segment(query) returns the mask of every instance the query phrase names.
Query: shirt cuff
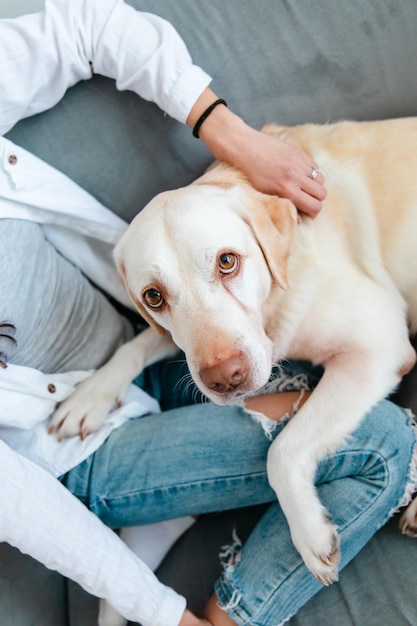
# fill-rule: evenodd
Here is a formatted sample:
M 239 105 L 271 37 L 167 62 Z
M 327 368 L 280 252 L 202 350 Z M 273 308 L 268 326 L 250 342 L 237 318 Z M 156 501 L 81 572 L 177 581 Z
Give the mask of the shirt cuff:
M 177 594 L 173 589 L 166 587 L 159 607 L 158 614 L 152 626 L 178 626 L 179 623 L 186 608 L 186 602 L 185 598 Z
M 185 124 L 188 115 L 198 99 L 211 82 L 212 78 L 203 70 L 198 66 L 194 65 L 190 65 L 181 75 L 172 88 L 169 97 L 169 104 L 167 112 L 173 118 Z

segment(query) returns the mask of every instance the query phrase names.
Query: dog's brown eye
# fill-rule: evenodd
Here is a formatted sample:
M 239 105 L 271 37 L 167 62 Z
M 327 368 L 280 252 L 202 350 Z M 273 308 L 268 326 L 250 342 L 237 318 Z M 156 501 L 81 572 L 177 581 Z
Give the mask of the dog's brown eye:
M 218 263 L 220 268 L 221 272 L 226 274 L 232 272 L 236 270 L 238 266 L 238 257 L 233 253 L 225 253 L 220 255 Z
M 150 288 L 144 292 L 143 297 L 147 305 L 153 308 L 158 308 L 162 306 L 164 302 L 164 299 L 162 295 L 158 290 L 154 288 Z

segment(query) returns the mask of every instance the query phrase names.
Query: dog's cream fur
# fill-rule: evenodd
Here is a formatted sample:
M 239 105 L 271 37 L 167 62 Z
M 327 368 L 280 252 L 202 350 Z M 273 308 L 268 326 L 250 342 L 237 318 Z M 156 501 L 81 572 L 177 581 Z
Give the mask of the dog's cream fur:
M 314 486 L 315 469 L 321 458 L 336 451 L 373 405 L 392 391 L 416 359 L 407 334 L 417 331 L 417 118 L 362 123 L 344 122 L 332 125 L 306 125 L 290 128 L 267 125 L 265 132 L 302 146 L 325 173 L 328 195 L 321 213 L 313 220 L 303 216 L 300 222 L 292 202 L 256 192 L 239 172 L 224 164 L 217 164 L 191 186 L 159 195 L 135 218 L 116 248 L 115 257 L 128 292 L 151 328 L 123 348 L 101 371 L 84 383 L 53 418 L 63 436 L 79 432 L 82 417 L 85 434 L 98 426 L 108 409 L 145 362 L 141 351 L 144 343 L 151 354 L 154 340 L 172 349 L 169 337 L 185 352 L 191 375 L 202 392 L 216 404 L 230 404 L 258 391 L 269 379 L 272 363 L 285 358 L 304 359 L 324 365 L 325 373 L 308 401 L 271 444 L 267 465 L 269 480 L 288 519 L 294 544 L 315 576 L 326 585 L 336 579 L 339 552 L 337 532 L 317 496 Z M 81 397 L 81 408 L 74 410 Z

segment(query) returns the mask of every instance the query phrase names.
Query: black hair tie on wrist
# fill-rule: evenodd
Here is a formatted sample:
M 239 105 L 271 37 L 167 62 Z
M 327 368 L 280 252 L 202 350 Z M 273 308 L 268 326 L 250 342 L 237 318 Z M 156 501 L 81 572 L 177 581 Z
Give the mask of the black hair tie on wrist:
M 225 105 L 227 108 L 227 102 L 223 99 L 218 99 L 212 103 L 203 113 L 199 118 L 196 123 L 193 129 L 192 133 L 195 138 L 199 138 L 199 133 L 201 126 L 214 109 L 216 107 L 221 104 Z

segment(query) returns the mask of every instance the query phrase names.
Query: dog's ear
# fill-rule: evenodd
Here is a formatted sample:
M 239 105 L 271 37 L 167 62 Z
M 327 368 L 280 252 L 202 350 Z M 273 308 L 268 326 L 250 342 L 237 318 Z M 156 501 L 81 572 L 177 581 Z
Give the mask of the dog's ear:
M 139 313 L 148 324 L 152 327 L 160 334 L 164 334 L 168 332 L 153 320 L 134 292 L 130 285 L 123 257 L 121 250 L 121 246 L 118 244 L 115 249 L 114 254 L 115 263 L 125 288 Z
M 244 218 L 251 228 L 263 253 L 274 281 L 283 289 L 288 289 L 287 268 L 297 224 L 297 210 L 291 201 L 277 197 L 256 192 L 247 206 L 248 210 Z

